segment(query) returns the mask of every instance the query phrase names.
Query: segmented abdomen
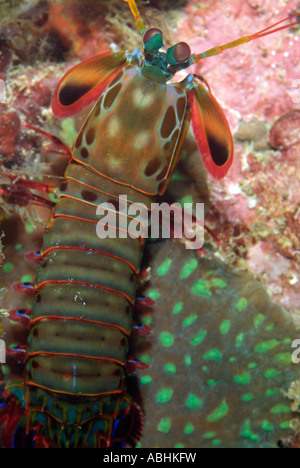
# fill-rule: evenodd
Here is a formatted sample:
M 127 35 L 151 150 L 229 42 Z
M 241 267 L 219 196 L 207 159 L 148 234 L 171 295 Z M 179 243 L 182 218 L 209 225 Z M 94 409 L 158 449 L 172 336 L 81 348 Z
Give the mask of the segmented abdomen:
M 123 239 L 102 239 L 96 236 L 96 206 L 103 201 L 113 203 L 117 214 L 120 207 L 117 195 L 120 190 L 120 185 L 93 173 L 79 164 L 71 163 L 66 172 L 67 182 L 61 187 L 59 200 L 54 210 L 43 241 L 42 258 L 36 281 L 36 294 L 32 312 L 25 380 L 29 407 L 30 427 L 38 423 L 49 428 L 56 436 L 56 445 L 64 445 L 64 437 L 56 426 L 65 425 L 64 433 L 73 433 L 72 445 L 106 446 L 110 444 L 113 421 L 131 408 L 131 398 L 125 393 L 128 341 L 131 330 L 132 310 L 136 289 L 136 275 L 139 268 L 143 247 L 141 239 L 127 237 Z M 132 189 L 124 187 L 123 192 L 132 198 L 135 194 Z M 83 177 L 89 188 L 78 179 Z M 98 190 L 91 187 L 102 187 Z

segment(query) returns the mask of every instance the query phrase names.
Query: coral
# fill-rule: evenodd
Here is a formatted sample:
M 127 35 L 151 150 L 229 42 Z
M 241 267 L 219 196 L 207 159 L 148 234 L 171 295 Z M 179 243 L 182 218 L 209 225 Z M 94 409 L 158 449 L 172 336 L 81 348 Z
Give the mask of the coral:
M 294 323 L 283 309 L 272 303 L 261 285 L 248 273 L 235 272 L 215 258 L 199 258 L 195 252 L 185 250 L 179 243 L 168 241 L 151 245 L 149 253 L 151 269 L 151 279 L 144 292 L 156 301 L 153 312 L 144 315 L 144 321 L 152 327 L 153 335 L 139 358 L 151 365 L 143 374 L 139 373 L 144 403 L 146 425 L 142 447 L 229 447 L 234 448 L 275 447 L 278 440 L 292 434 L 291 424 L 296 425 L 297 404 L 291 405 L 283 392 L 288 390 L 290 382 L 299 377 L 299 369 L 291 360 L 291 344 L 299 335 Z

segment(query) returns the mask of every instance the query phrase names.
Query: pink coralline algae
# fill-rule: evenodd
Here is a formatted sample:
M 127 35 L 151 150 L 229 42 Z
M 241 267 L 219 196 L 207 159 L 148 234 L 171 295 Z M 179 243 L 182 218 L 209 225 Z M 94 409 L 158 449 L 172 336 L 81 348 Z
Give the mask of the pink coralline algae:
M 210 203 L 207 218 L 210 227 L 215 230 L 225 246 L 231 246 L 226 255 L 228 261 L 251 270 L 261 279 L 274 299 L 295 314 L 299 308 L 299 273 L 297 263 L 299 259 L 299 212 L 297 207 L 299 200 L 299 148 L 298 137 L 300 133 L 299 116 L 300 87 L 299 83 L 300 63 L 299 35 L 295 27 L 263 38 L 224 52 L 220 55 L 204 59 L 195 66 L 195 71 L 205 77 L 226 115 L 234 135 L 234 162 L 226 177 L 219 183 L 208 177 Z M 213 1 L 199 2 L 189 1 L 178 24 L 177 38 L 189 42 L 193 52 L 200 52 L 262 29 L 297 11 L 297 2 L 289 1 L 279 6 L 270 0 L 266 2 L 234 1 L 227 2 Z M 275 280 L 271 270 L 277 262 L 278 268 Z
M 294 107 L 293 100 L 296 84 L 300 71 L 300 55 L 299 38 L 288 31 L 283 31 L 227 51 L 217 57 L 207 58 L 195 66 L 196 72 L 201 73 L 210 84 L 214 93 L 224 108 L 233 130 L 235 129 L 241 117 L 247 120 L 257 117 L 271 120 Z M 265 2 L 232 1 L 226 2 L 209 0 L 201 3 L 192 0 L 188 2 L 185 12 L 178 24 L 178 31 L 176 35 L 190 44 L 192 51 L 198 53 L 265 28 L 289 15 L 297 12 L 297 2 L 289 1 L 280 6 L 272 0 Z

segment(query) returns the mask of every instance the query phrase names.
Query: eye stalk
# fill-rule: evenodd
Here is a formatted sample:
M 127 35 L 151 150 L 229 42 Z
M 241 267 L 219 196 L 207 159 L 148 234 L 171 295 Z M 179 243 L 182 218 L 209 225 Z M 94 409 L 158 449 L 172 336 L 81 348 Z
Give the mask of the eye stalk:
M 171 65 L 176 65 L 185 62 L 189 60 L 191 55 L 191 51 L 189 45 L 185 42 L 179 42 L 167 50 L 167 55 L 168 63 Z
M 153 53 L 158 50 L 163 46 L 163 36 L 161 30 L 157 28 L 152 28 L 148 30 L 147 30 L 143 37 L 143 39 L 145 54 L 149 54 Z

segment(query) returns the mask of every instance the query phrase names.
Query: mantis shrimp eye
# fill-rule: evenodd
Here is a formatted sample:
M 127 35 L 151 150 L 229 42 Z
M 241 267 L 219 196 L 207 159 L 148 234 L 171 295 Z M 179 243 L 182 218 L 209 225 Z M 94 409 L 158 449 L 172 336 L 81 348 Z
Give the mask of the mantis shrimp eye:
M 147 30 L 143 37 L 143 43 L 145 44 L 153 37 L 158 34 L 161 36 L 161 41 L 163 35 L 161 30 L 157 28 L 149 28 L 151 29 Z
M 185 42 L 178 42 L 180 43 L 176 44 L 173 50 L 173 54 L 176 61 L 181 63 L 186 61 L 190 58 L 191 52 L 189 45 Z
M 179 42 L 167 50 L 167 55 L 168 63 L 173 66 L 185 62 L 190 59 L 191 52 L 190 48 L 188 44 L 184 42 Z

